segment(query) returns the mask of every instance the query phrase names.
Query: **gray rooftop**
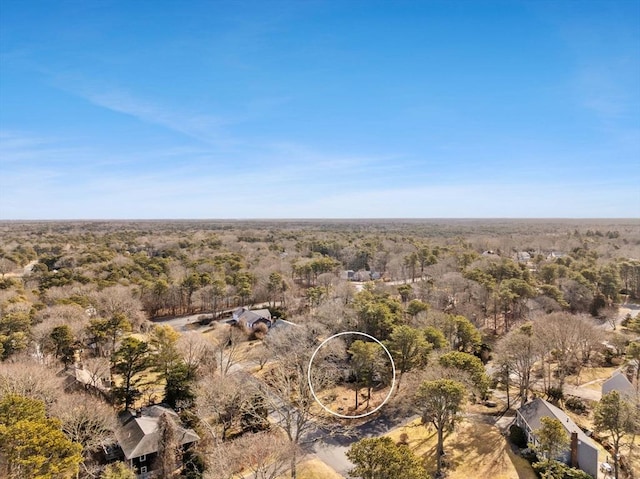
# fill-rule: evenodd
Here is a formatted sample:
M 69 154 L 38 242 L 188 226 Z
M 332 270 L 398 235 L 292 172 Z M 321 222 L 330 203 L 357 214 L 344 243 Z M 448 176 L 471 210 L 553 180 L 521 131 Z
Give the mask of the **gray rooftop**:
M 612 391 L 617 391 L 623 395 L 633 395 L 635 391 L 633 384 L 629 381 L 625 374 L 620 372 L 616 372 L 613 376 L 606 380 L 602 385 L 602 394 L 606 394 Z
M 596 447 L 591 440 L 573 421 L 566 413 L 557 407 L 540 398 L 537 398 L 518 409 L 518 411 L 529 426 L 534 431 L 542 427 L 541 418 L 546 416 L 557 419 L 560 421 L 569 434 L 576 431 L 579 440 L 595 448 Z
M 142 409 L 142 416 L 137 418 L 135 412 L 127 411 L 120 413 L 119 418 L 121 426 L 116 433 L 116 438 L 127 460 L 149 454 L 157 452 L 159 439 L 158 424 L 160 416 L 165 413 L 176 423 L 177 433 L 181 445 L 185 445 L 199 440 L 199 437 L 193 430 L 184 428 L 181 424 L 177 414 L 170 408 L 158 405 L 153 405 Z

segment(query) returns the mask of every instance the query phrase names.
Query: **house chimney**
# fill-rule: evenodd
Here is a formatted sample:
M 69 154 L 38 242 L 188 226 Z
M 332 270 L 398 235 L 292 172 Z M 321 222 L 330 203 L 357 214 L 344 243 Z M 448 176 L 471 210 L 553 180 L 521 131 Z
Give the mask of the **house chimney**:
M 137 408 L 136 411 L 136 417 L 138 418 L 142 417 L 142 412 L 141 408 Z
M 570 465 L 575 468 L 578 467 L 578 432 L 571 432 L 570 451 Z

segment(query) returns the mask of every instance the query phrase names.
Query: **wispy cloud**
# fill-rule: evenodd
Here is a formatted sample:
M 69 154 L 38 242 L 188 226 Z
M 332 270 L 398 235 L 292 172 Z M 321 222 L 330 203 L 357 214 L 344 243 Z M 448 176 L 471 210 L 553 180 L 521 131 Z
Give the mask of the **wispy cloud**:
M 106 217 L 177 217 L 190 216 L 249 217 L 281 215 L 320 197 L 340 192 L 361 190 L 383 182 L 390 172 L 398 169 L 391 157 L 373 157 L 322 152 L 291 142 L 256 146 L 244 160 L 250 167 L 221 169 L 217 162 L 208 159 L 217 155 L 217 149 L 211 146 L 177 147 L 161 150 L 131 151 L 121 156 L 92 147 L 63 148 L 64 141 L 57 139 L 45 139 L 22 134 L 4 132 L 0 136 L 0 153 L 8 166 L 0 179 L 3 201 L 0 217 L 11 218 Z
M 173 131 L 204 142 L 218 146 L 231 146 L 237 142 L 224 131 L 223 126 L 228 125 L 230 121 L 208 114 L 174 111 L 148 101 L 142 100 L 123 90 L 110 90 L 103 92 L 96 92 L 86 91 L 80 94 L 92 103 L 103 108 L 130 116 L 144 122 L 159 125 Z
M 321 151 L 293 142 L 278 142 L 265 145 L 256 144 L 246 151 L 246 167 L 223 168 L 208 159 L 219 154 L 213 145 L 177 146 L 172 148 L 131 151 L 121 156 L 89 146 L 67 147 L 65 140 L 5 131 L 0 133 L 0 155 L 3 173 L 0 177 L 0 218 L 159 218 L 182 217 L 205 218 L 344 217 L 502 217 L 637 216 L 640 193 L 631 175 L 615 180 L 605 175 L 601 181 L 573 175 L 531 175 L 499 176 L 461 175 L 446 182 L 424 175 L 394 155 L 380 156 Z
M 5 130 L 0 130 L 0 163 L 6 168 L 5 174 L 9 173 L 11 169 L 20 165 L 27 167 L 35 165 L 39 166 L 60 167 L 66 165 L 74 164 L 74 160 L 86 154 L 88 150 L 77 146 L 67 146 L 59 139 L 52 137 L 48 137 L 26 134 L 21 132 Z

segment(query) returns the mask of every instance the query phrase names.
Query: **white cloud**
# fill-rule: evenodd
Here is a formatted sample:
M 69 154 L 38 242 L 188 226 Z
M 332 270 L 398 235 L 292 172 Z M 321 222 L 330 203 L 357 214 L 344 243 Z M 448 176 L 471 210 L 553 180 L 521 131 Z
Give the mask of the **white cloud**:
M 95 105 L 133 117 L 143 122 L 158 125 L 191 138 L 220 147 L 228 147 L 238 143 L 223 128 L 231 123 L 230 119 L 225 119 L 218 116 L 193 112 L 173 110 L 149 101 L 142 100 L 132 95 L 124 90 L 110 89 L 106 91 L 95 91 L 85 88 L 72 92 L 84 98 Z

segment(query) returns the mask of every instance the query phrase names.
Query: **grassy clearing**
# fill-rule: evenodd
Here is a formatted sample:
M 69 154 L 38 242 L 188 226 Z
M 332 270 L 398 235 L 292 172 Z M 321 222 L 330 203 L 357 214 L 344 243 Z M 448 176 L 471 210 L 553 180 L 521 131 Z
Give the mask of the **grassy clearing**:
M 446 461 L 449 465 L 447 477 L 451 479 L 468 479 L 472 477 L 490 477 L 494 479 L 535 479 L 536 475 L 527 461 L 515 455 L 510 449 L 505 439 L 495 427 L 483 423 L 470 421 L 465 419 L 458 424 L 455 431 L 446 435 L 445 442 Z M 409 424 L 391 431 L 388 436 L 398 442 L 404 432 L 408 437 L 407 443 L 413 452 L 424 459 L 424 464 L 428 472 L 433 473 L 436 467 L 436 452 L 437 438 L 435 429 L 422 426 L 419 419 Z
M 583 385 L 586 383 L 596 382 L 597 388 L 595 389 L 600 389 L 600 384 L 611 376 L 617 368 L 617 366 L 611 366 L 609 367 L 603 367 L 583 368 L 579 376 L 573 375 L 567 377 L 567 383 L 576 386 Z
M 301 462 L 298 466 L 298 479 L 344 479 L 343 476 L 338 473 L 323 462 L 316 458 L 314 458 Z M 279 479 L 286 479 L 289 477 L 288 473 L 278 478 Z

